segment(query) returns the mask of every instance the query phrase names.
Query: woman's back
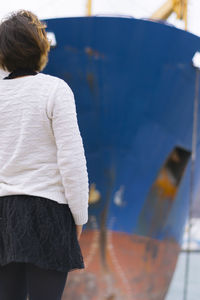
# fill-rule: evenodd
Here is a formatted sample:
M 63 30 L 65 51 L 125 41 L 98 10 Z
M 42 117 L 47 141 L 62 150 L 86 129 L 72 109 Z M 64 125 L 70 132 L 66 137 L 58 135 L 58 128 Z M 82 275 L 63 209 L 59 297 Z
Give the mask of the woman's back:
M 86 166 L 82 142 L 76 118 L 76 110 L 73 92 L 66 82 L 60 78 L 42 73 L 8 80 L 0 80 L 0 163 L 1 167 L 0 172 L 0 196 L 16 194 L 28 194 L 45 197 L 56 201 L 60 203 L 69 203 L 74 213 L 75 220 L 77 217 L 77 223 L 86 221 L 87 215 L 86 208 L 81 217 L 76 214 L 80 211 L 80 207 L 86 205 L 88 194 L 88 182 Z

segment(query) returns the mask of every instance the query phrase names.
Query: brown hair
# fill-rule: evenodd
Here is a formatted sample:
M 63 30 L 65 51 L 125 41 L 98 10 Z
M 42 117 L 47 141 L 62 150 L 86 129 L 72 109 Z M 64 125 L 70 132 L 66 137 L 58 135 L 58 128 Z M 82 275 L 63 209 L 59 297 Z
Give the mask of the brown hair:
M 45 30 L 46 26 L 45 22 L 40 21 L 36 15 L 29 11 L 25 10 L 20 10 L 13 13 L 3 21 L 0 25 L 0 67 L 6 71 L 12 72 L 17 69 L 30 69 L 35 71 L 39 71 L 43 70 L 46 65 L 48 61 L 48 53 L 50 49 L 50 42 L 47 38 L 47 35 Z

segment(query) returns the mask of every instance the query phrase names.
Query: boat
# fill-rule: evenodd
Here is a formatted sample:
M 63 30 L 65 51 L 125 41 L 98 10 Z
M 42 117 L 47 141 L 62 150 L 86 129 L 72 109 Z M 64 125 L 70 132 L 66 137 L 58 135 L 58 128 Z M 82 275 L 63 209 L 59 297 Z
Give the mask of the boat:
M 194 114 L 200 119 L 200 112 L 195 109 L 195 100 L 199 100 L 198 90 L 199 86 L 199 69 L 193 65 L 193 59 L 200 49 L 200 38 L 186 31 L 152 19 L 147 20 L 121 16 L 87 16 L 45 19 L 48 33 L 53 37 L 54 43 L 49 55 L 49 62 L 44 72 L 61 78 L 67 82 L 74 92 L 76 103 L 78 121 L 86 155 L 90 186 L 88 223 L 84 225 L 80 243 L 85 263 L 85 269 L 70 272 L 63 296 L 63 300 L 164 300 L 171 282 L 182 245 L 184 230 L 190 206 L 191 182 L 193 161 Z M 200 122 L 197 122 L 195 150 L 196 148 L 195 166 L 200 165 Z M 200 170 L 195 167 L 192 194 L 196 198 L 200 179 Z

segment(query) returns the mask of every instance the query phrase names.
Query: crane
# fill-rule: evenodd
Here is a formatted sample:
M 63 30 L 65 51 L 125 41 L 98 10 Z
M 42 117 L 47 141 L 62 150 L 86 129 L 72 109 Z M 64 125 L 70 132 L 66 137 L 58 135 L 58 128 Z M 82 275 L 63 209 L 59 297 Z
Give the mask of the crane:
M 185 30 L 187 30 L 187 14 L 188 0 L 167 0 L 161 7 L 152 14 L 151 19 L 166 20 L 174 11 L 176 14 L 178 19 L 183 20 L 184 20 L 185 24 Z M 87 15 L 90 16 L 92 15 L 92 0 L 87 0 Z
M 187 30 L 187 14 L 188 0 L 167 0 L 159 9 L 152 14 L 151 18 L 153 19 L 166 20 L 174 11 L 176 14 L 178 19 L 183 20 L 185 24 L 185 30 Z

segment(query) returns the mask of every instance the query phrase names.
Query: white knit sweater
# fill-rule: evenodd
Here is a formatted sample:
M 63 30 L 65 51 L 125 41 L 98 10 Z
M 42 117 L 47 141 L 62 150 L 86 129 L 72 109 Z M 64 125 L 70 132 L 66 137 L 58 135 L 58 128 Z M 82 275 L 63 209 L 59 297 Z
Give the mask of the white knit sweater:
M 74 95 L 68 84 L 60 78 L 42 73 L 38 73 L 37 75 L 33 75 L 6 80 L 0 80 L 0 196 L 16 194 L 26 194 L 44 197 L 55 201 L 59 203 L 68 203 L 76 224 L 82 225 L 88 222 L 88 204 L 89 188 L 87 168 L 85 154 L 81 135 L 79 130 Z

